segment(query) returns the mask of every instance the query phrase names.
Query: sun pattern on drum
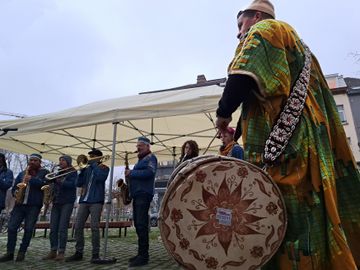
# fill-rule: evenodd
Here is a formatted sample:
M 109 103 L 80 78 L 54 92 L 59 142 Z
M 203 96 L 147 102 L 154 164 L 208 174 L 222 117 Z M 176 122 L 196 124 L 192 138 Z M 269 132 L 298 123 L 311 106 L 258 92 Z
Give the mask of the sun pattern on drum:
M 187 269 L 256 269 L 265 263 L 273 254 L 279 246 L 284 235 L 286 226 L 285 208 L 278 189 L 264 172 L 252 165 L 242 161 L 236 161 L 230 158 L 222 158 L 221 162 L 212 155 L 205 159 L 201 159 L 181 169 L 172 182 L 164 198 L 160 215 L 160 228 L 165 246 L 178 263 Z

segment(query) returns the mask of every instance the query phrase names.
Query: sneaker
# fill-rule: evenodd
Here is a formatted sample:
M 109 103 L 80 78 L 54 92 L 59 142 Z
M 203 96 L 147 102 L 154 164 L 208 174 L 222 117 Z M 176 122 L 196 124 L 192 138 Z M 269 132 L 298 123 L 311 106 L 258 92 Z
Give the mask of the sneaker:
M 80 252 L 75 252 L 75 254 L 65 259 L 66 262 L 79 261 L 83 259 L 83 254 Z
M 66 258 L 64 256 L 64 252 L 59 252 L 54 260 L 57 261 L 62 261 Z
M 57 255 L 57 252 L 52 250 L 52 251 L 49 252 L 46 256 L 41 259 L 43 260 L 48 260 L 55 259 Z
M 21 262 L 24 261 L 25 257 L 25 252 L 21 252 L 19 251 L 18 253 L 15 261 L 17 262 Z
M 129 267 L 135 267 L 140 266 L 147 265 L 149 260 L 148 258 L 145 258 L 139 255 L 138 257 L 131 262 L 129 263 Z
M 14 254 L 12 253 L 7 253 L 1 257 L 0 258 L 0 262 L 4 262 L 11 261 L 14 259 Z

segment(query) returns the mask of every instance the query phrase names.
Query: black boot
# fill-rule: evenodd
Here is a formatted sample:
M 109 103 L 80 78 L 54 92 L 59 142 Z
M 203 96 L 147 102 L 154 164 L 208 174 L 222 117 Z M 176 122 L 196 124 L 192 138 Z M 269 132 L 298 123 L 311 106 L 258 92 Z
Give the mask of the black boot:
M 21 252 L 19 251 L 18 253 L 15 261 L 17 262 L 21 262 L 24 261 L 25 257 L 25 252 Z
M 97 253 L 98 254 L 93 254 L 91 259 L 90 262 L 93 263 L 99 260 L 100 260 L 99 254 Z
M 75 254 L 65 259 L 66 262 L 79 261 L 83 259 L 83 253 L 76 251 Z
M 12 253 L 7 253 L 1 257 L 0 258 L 0 262 L 5 262 L 12 261 L 14 258 L 14 254 Z
M 129 263 L 129 267 L 134 267 L 146 265 L 148 264 L 149 258 L 145 258 L 145 257 L 138 255 L 140 256 L 135 257 L 137 258 L 133 260 L 133 261 Z
M 128 259 L 129 264 L 130 263 L 135 260 L 136 260 L 136 258 L 140 255 L 135 255 L 137 256 L 134 256 Z

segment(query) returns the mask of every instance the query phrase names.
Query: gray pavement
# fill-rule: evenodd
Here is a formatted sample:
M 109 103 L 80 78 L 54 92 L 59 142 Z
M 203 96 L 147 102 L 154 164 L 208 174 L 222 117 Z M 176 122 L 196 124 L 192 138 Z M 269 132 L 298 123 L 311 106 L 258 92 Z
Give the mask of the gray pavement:
M 44 238 L 41 230 L 37 230 L 36 235 L 32 240 L 24 262 L 14 263 L 16 262 L 0 263 L 0 270 L 11 269 L 42 269 L 46 270 L 57 269 L 85 269 L 89 270 L 96 269 L 142 269 L 140 270 L 155 269 L 180 270 L 181 269 L 168 253 L 165 249 L 160 237 L 159 228 L 152 228 L 150 234 L 150 260 L 147 266 L 132 268 L 128 268 L 128 259 L 136 254 L 137 250 L 137 241 L 134 228 L 128 229 L 127 237 L 118 238 L 118 229 L 109 229 L 108 246 L 107 258 L 111 258 L 115 257 L 118 261 L 114 264 L 102 265 L 95 265 L 90 263 L 91 253 L 91 245 L 90 230 L 86 230 L 85 249 L 84 259 L 79 262 L 74 262 L 70 263 L 66 262 L 44 261 L 40 259 L 49 252 L 49 238 Z M 0 234 L 0 256 L 6 252 L 6 246 L 7 238 L 6 234 Z M 69 242 L 67 246 L 66 256 L 71 256 L 74 252 L 75 242 Z M 104 238 L 101 238 L 101 256 L 103 256 Z M 21 241 L 22 233 L 18 234 L 17 250 Z

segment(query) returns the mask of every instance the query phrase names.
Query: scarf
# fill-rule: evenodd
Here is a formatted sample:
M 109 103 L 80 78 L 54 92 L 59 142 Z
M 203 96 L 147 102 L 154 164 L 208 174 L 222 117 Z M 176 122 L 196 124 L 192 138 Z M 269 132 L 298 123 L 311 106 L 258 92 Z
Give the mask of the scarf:
M 231 142 L 225 146 L 224 145 L 220 147 L 220 155 L 227 156 L 228 156 L 231 151 L 233 147 L 236 143 L 237 142 L 233 141 Z

